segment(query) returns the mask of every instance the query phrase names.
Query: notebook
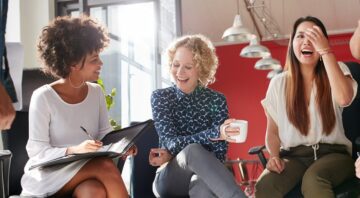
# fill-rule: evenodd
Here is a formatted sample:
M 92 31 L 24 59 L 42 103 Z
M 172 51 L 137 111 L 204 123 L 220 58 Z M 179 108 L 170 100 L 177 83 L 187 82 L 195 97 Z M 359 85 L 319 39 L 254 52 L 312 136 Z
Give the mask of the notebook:
M 95 152 L 81 153 L 70 154 L 44 162 L 32 165 L 29 170 L 36 168 L 45 168 L 57 165 L 67 164 L 75 161 L 83 159 L 87 159 L 104 156 L 113 158 L 114 157 L 120 157 L 126 154 L 127 150 L 134 145 L 136 141 L 140 136 L 142 134 L 146 131 L 153 127 L 153 120 L 150 119 L 144 122 L 138 123 L 129 127 L 113 131 L 109 133 L 101 140 L 103 143 L 103 147 L 99 149 L 99 150 Z

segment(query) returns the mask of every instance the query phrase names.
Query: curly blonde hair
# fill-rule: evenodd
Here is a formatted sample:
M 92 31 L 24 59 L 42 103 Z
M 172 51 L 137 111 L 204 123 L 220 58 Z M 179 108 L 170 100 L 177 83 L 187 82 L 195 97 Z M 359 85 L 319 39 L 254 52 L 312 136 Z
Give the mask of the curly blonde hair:
M 195 65 L 199 72 L 199 81 L 200 85 L 204 87 L 215 82 L 215 77 L 216 71 L 218 67 L 218 58 L 215 51 L 215 48 L 210 40 L 206 36 L 199 34 L 194 35 L 188 35 L 181 37 L 176 40 L 168 47 L 167 51 L 168 59 L 168 63 L 171 68 L 174 57 L 176 52 L 179 47 L 184 47 L 188 49 L 192 52 L 193 56 L 193 61 Z
M 106 28 L 90 17 L 85 15 L 78 17 L 72 18 L 68 16 L 58 17 L 49 24 L 48 26 L 44 27 L 38 41 L 37 49 L 39 58 L 44 64 L 43 71 L 48 74 L 51 74 L 52 76 L 64 78 L 68 76 L 70 72 L 70 67 L 75 64 L 84 59 L 85 56 L 94 52 L 99 52 L 105 48 L 108 44 L 110 39 Z

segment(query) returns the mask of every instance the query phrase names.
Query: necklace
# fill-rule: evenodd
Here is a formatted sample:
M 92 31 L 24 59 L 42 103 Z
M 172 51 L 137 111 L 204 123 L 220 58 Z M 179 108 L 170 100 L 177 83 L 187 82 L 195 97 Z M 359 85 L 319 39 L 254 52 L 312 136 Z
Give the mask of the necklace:
M 83 85 L 84 87 L 85 81 L 82 81 L 82 83 L 80 85 L 76 86 L 72 83 L 70 76 L 67 78 L 69 79 L 69 83 L 72 88 L 78 89 L 82 87 Z

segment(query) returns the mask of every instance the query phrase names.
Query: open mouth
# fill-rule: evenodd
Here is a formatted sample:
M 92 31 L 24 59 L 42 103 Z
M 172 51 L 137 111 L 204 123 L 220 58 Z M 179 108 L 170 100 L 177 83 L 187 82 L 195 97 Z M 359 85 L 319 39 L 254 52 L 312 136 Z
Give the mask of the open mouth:
M 304 49 L 305 50 L 301 50 L 301 53 L 304 55 L 312 55 L 314 52 L 313 51 Z
M 187 82 L 189 79 L 190 78 L 177 78 L 177 81 L 183 83 Z

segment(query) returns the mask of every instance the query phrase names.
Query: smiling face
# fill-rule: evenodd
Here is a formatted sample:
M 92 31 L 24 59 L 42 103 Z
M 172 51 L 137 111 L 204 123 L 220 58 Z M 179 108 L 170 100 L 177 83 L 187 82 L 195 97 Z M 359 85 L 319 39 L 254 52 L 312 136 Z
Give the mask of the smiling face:
M 193 56 L 192 52 L 188 49 L 184 47 L 179 47 L 176 51 L 173 60 L 170 71 L 173 78 L 175 82 L 177 87 L 182 91 L 187 94 L 193 92 L 198 84 L 199 74 L 198 70 L 195 66 L 195 64 L 193 61 Z
M 79 72 L 79 73 L 85 81 L 94 81 L 98 80 L 100 73 L 101 68 L 103 64 L 99 56 L 99 52 L 94 52 L 90 54 L 88 54 L 85 56 L 85 60 L 83 59 L 77 64 L 75 66 Z
M 317 53 L 313 45 L 310 41 L 305 35 L 305 32 L 307 28 L 311 28 L 316 24 L 308 21 L 304 21 L 297 26 L 296 32 L 292 41 L 293 49 L 294 53 L 296 57 L 302 65 L 316 65 L 320 57 L 319 53 Z

